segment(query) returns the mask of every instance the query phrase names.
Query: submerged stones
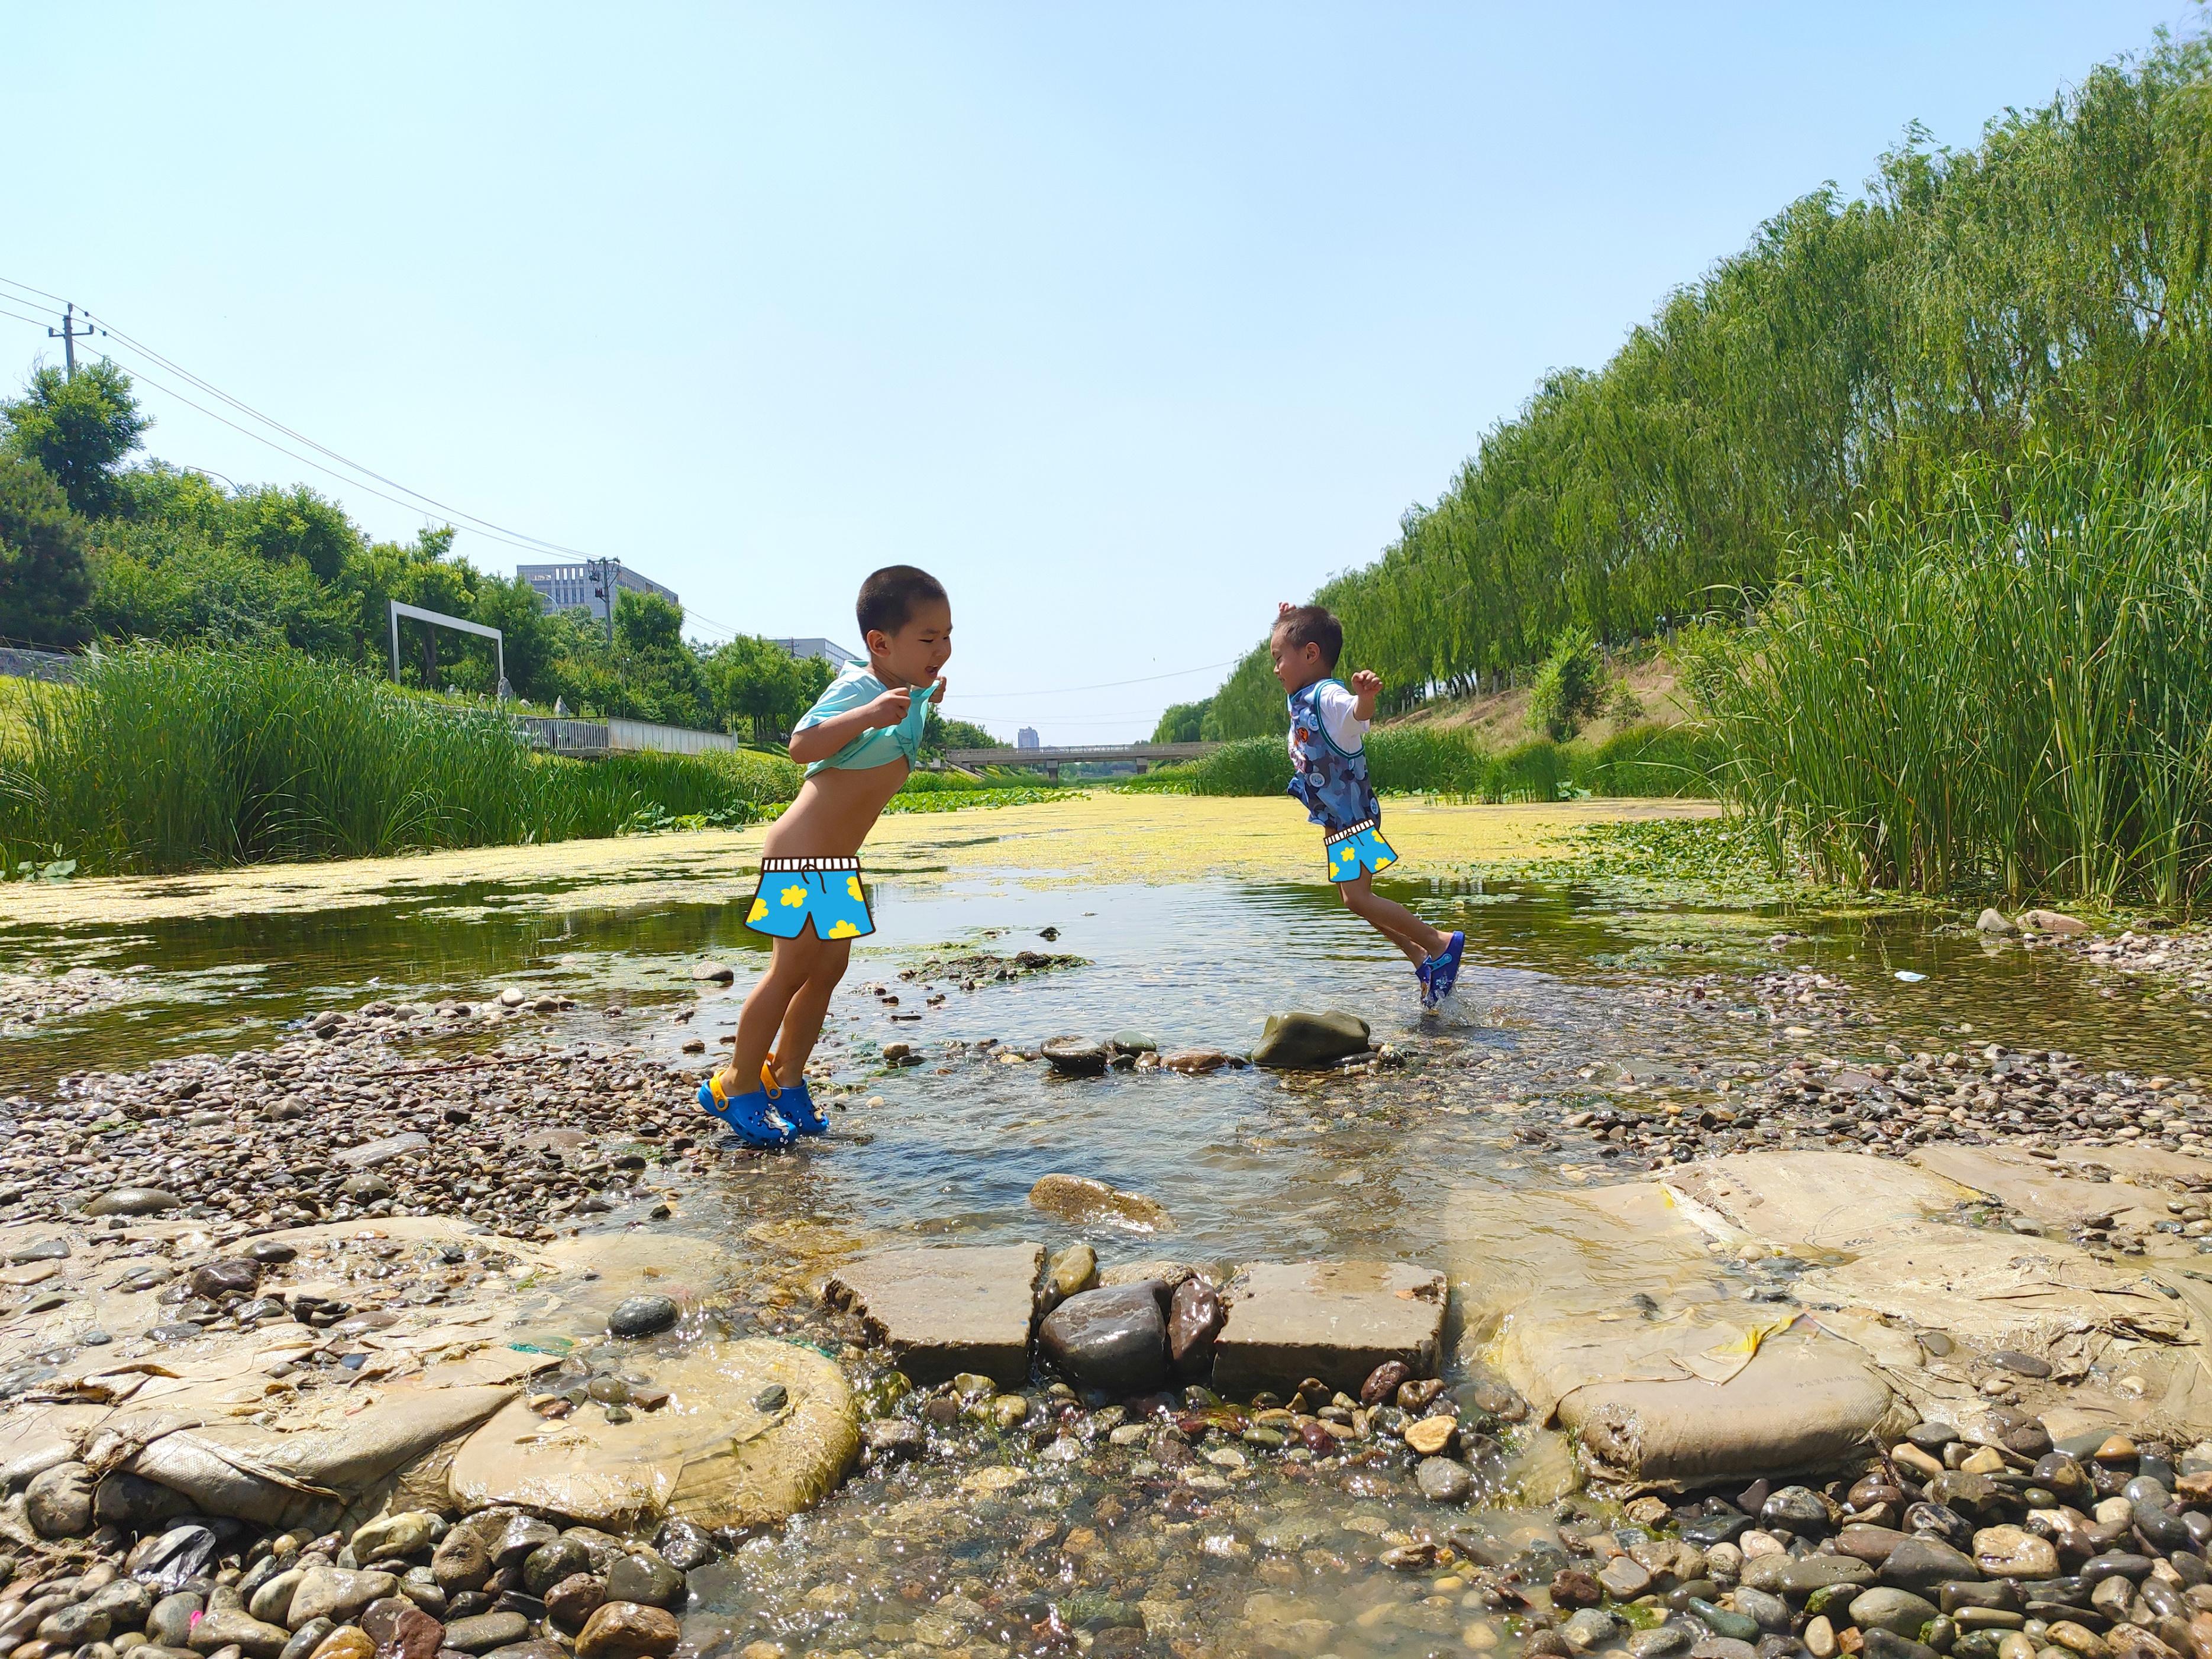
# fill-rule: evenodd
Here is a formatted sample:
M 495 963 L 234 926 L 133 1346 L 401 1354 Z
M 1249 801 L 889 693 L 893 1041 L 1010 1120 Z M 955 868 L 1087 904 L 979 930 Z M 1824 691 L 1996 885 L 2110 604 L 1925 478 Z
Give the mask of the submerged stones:
M 1103 1223 L 1143 1231 L 1172 1231 L 1175 1223 L 1158 1201 L 1141 1194 L 1120 1190 L 1098 1179 L 1051 1173 L 1034 1183 L 1028 1201 L 1035 1208 L 1066 1224 L 1077 1226 Z
M 84 1214 L 94 1217 L 120 1216 L 135 1217 L 157 1214 L 179 1208 L 185 1201 L 173 1192 L 154 1188 L 126 1187 L 115 1188 L 91 1200 L 84 1207 Z
M 608 1331 L 618 1338 L 633 1339 L 653 1335 L 675 1326 L 681 1310 L 674 1299 L 664 1295 L 648 1294 L 628 1297 L 616 1307 L 608 1318 Z

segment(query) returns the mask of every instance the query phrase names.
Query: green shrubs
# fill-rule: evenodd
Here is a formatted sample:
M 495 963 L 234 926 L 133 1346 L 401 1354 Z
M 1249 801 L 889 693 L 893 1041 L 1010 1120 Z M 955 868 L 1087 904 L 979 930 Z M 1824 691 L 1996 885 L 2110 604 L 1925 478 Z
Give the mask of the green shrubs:
M 1488 750 L 1462 732 L 1432 726 L 1382 727 L 1370 731 L 1365 745 L 1370 777 L 1380 794 L 1428 794 L 1484 803 L 1558 799 L 1567 794 L 1654 797 L 1709 795 L 1711 758 L 1705 741 L 1682 728 L 1648 725 L 1632 728 L 1595 744 L 1537 738 L 1498 753 Z M 1280 737 L 1238 739 L 1196 763 L 1163 769 L 1122 788 L 1206 795 L 1266 795 L 1286 792 L 1291 774 L 1286 745 Z
M 1779 859 L 1797 859 L 1837 884 L 1919 890 L 1988 890 L 2094 902 L 2133 899 L 2179 912 L 2203 908 L 2212 878 L 2212 480 L 2203 430 L 2118 433 L 2098 452 L 1966 470 L 1933 506 L 1872 513 L 1856 533 L 1812 557 L 1747 631 L 1706 635 L 1686 654 L 1691 678 L 1726 757 L 1720 779 Z
M 9 863 L 59 847 L 85 873 L 158 872 L 237 863 L 380 854 L 418 848 L 546 842 L 619 832 L 655 815 L 712 814 L 738 823 L 796 792 L 797 768 L 756 756 L 625 756 L 595 763 L 533 754 L 505 720 L 404 696 L 358 672 L 292 652 L 138 646 L 91 659 L 81 683 L 27 702 L 0 767 L 0 848 Z
M 1601 711 L 1603 698 L 1605 665 L 1587 628 L 1571 627 L 1561 629 L 1554 637 L 1549 653 L 1540 665 L 1531 689 L 1528 718 L 1531 726 L 1555 741 L 1569 740 Z

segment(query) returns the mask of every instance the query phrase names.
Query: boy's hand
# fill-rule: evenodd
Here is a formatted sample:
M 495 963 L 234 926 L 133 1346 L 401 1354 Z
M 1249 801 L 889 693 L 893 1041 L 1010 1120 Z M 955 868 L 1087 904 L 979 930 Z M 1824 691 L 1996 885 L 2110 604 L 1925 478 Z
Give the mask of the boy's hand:
M 1371 720 L 1382 685 L 1379 677 L 1374 672 L 1363 670 L 1354 673 L 1350 683 L 1354 695 L 1353 718 L 1364 721 Z
M 909 712 L 913 693 L 910 688 L 898 687 L 889 690 L 866 706 L 866 729 L 876 729 L 895 726 L 905 719 Z
M 946 680 L 940 675 L 927 690 L 925 694 L 937 708 L 941 711 L 946 695 Z

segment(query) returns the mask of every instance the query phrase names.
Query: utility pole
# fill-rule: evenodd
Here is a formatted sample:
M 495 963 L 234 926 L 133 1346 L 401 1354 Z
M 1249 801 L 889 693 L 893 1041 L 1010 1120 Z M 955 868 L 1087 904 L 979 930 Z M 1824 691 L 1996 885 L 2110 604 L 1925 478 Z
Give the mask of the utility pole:
M 88 339 L 100 331 L 89 324 L 82 330 L 74 329 L 75 308 L 73 303 L 66 303 L 64 324 L 58 331 L 49 326 L 47 331 L 50 338 L 60 338 L 64 341 L 67 378 L 73 380 L 76 367 L 74 346 L 76 339 L 81 337 Z
M 604 601 L 606 639 L 611 651 L 614 642 L 614 619 L 621 567 L 619 559 L 587 559 L 586 564 L 586 573 L 592 584 L 592 596 Z

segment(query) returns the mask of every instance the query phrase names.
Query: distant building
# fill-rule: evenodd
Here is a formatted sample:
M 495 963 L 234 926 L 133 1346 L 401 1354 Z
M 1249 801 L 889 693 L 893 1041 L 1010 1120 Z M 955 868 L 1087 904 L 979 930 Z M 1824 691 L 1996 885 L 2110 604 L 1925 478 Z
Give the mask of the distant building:
M 606 599 L 593 596 L 595 584 L 590 568 L 583 562 L 569 563 L 517 565 L 515 574 L 538 594 L 542 607 L 554 612 L 581 608 L 588 611 L 594 617 L 604 621 L 608 614 Z M 613 564 L 612 572 L 617 586 L 642 594 L 654 594 L 680 607 L 681 600 L 676 592 L 619 564 Z
M 837 671 L 860 662 L 864 659 L 824 637 L 775 639 L 769 641 L 796 659 L 818 659 L 826 660 Z
M 1042 746 L 1038 734 L 1035 728 L 1024 726 L 1018 730 L 1016 746 L 1019 750 L 1039 750 Z

